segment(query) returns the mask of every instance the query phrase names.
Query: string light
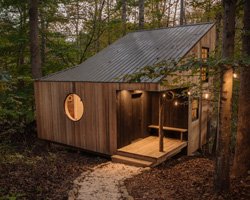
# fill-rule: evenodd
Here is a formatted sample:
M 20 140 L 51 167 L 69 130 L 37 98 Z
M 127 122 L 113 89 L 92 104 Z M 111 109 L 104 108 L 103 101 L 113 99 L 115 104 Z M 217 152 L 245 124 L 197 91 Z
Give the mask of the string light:
M 208 99 L 209 95 L 207 92 L 205 95 L 205 99 Z
M 190 97 L 191 93 L 189 90 L 187 93 Z
M 233 78 L 236 78 L 234 79 L 238 78 L 238 75 L 237 75 L 235 67 L 233 67 Z
M 234 72 L 233 75 L 234 78 L 237 78 L 237 76 L 238 78 L 237 73 Z
M 178 106 L 178 101 L 175 101 L 174 104 L 176 106 Z
M 165 92 L 162 96 L 164 99 L 166 96 Z

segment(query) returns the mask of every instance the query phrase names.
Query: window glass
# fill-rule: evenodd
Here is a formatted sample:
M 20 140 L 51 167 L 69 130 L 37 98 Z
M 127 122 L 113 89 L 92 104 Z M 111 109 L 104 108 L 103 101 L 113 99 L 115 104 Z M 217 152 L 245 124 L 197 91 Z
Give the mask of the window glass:
M 207 67 L 202 66 L 204 67 L 201 68 L 201 80 L 204 82 L 208 82 L 208 71 Z M 207 61 L 209 54 L 209 48 L 202 47 L 201 57 L 203 61 L 203 62 L 207 62 Z
M 198 119 L 199 115 L 199 103 L 198 99 L 193 99 L 192 102 L 192 121 L 196 121 L 194 120 Z
M 84 109 L 83 103 L 81 99 L 78 95 L 74 94 L 70 94 L 67 97 L 66 96 L 64 108 L 65 106 L 65 112 L 69 119 L 74 120 L 72 121 L 77 121 L 81 119 L 83 115 Z

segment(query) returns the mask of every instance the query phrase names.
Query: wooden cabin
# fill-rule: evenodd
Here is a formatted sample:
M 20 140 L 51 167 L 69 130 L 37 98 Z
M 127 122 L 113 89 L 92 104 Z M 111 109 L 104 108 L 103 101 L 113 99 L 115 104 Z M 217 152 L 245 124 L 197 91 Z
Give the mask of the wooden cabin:
M 122 162 L 142 166 L 154 166 L 183 150 L 189 155 L 196 151 L 202 144 L 206 143 L 207 117 L 208 103 L 191 96 L 184 98 L 167 101 L 164 108 L 163 130 L 164 134 L 164 150 L 160 153 L 158 132 L 159 126 L 159 97 L 169 89 L 160 85 L 159 78 L 142 80 L 141 82 L 126 82 L 122 77 L 128 74 L 134 74 L 146 66 L 151 66 L 164 60 L 172 60 L 179 61 L 191 54 L 200 58 L 209 52 L 213 52 L 215 47 L 215 26 L 211 23 L 180 26 L 153 30 L 138 31 L 128 34 L 79 65 L 44 77 L 35 81 L 35 92 L 37 125 L 39 138 L 79 148 L 85 150 L 112 156 L 113 161 Z M 178 100 L 179 104 L 174 101 Z

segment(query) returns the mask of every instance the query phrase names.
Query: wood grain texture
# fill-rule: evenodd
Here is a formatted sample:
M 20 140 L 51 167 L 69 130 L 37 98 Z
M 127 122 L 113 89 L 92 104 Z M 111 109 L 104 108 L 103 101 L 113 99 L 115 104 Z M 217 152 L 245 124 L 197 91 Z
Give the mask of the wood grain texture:
M 188 100 L 179 98 L 178 100 L 179 104 L 178 106 L 174 106 L 174 101 L 169 101 L 165 103 L 164 109 L 164 119 L 163 126 L 175 127 L 187 129 L 188 127 L 188 105 L 186 104 Z M 159 102 L 158 98 L 159 94 L 155 93 L 152 93 L 152 104 L 151 106 L 152 120 L 150 124 L 158 124 L 159 110 Z
M 192 113 L 191 103 L 192 99 L 193 98 L 189 97 L 190 99 L 189 107 L 188 126 L 188 155 L 190 155 L 194 152 L 199 148 L 199 119 L 195 121 L 192 121 L 191 113 Z M 209 52 L 213 54 L 215 49 L 216 41 L 216 27 L 214 26 L 194 47 L 189 53 L 187 56 L 192 55 L 190 54 L 196 55 L 199 59 L 201 56 L 201 48 L 204 47 L 209 48 Z M 205 99 L 204 101 L 203 99 L 201 108 L 202 108 L 201 130 L 201 143 L 202 145 L 206 143 L 207 123 L 207 115 L 208 105 Z M 209 84 L 212 84 L 212 78 L 209 78 L 209 82 L 202 85 L 205 89 Z
M 150 101 L 150 92 L 142 91 L 138 93 L 133 93 L 133 91 L 126 90 L 122 90 L 117 93 L 117 103 L 118 129 L 117 131 L 118 143 L 117 147 L 119 148 L 129 144 L 134 140 L 148 136 L 148 132 L 147 127 L 151 121 L 150 108 L 151 110 Z
M 140 157 L 145 157 L 145 160 L 154 161 L 154 159 L 158 159 L 169 153 L 177 148 L 182 147 L 182 148 L 186 147 L 187 143 L 188 142 L 166 138 L 164 138 L 164 150 L 163 152 L 159 152 L 159 138 L 154 136 L 149 136 L 122 148 L 118 149 L 118 155 L 123 155 L 132 154 L 132 157 L 137 158 L 139 158 L 135 155 L 138 155 Z
M 183 133 L 187 132 L 187 129 L 178 128 L 174 127 L 169 127 L 163 126 L 163 130 L 168 130 L 178 132 L 182 132 Z M 150 125 L 147 127 L 155 129 L 159 129 L 159 126 L 157 125 Z
M 158 85 L 145 83 L 138 84 L 116 83 L 102 83 L 68 82 L 49 82 L 35 81 L 35 88 L 36 110 L 36 116 L 38 127 L 38 136 L 40 138 L 65 144 L 100 153 L 111 155 L 117 150 L 117 90 L 128 87 L 133 90 L 154 90 L 158 89 Z M 78 121 L 71 121 L 66 115 L 64 109 L 64 102 L 68 94 L 72 93 L 79 95 L 83 102 L 84 106 L 84 113 L 82 118 Z

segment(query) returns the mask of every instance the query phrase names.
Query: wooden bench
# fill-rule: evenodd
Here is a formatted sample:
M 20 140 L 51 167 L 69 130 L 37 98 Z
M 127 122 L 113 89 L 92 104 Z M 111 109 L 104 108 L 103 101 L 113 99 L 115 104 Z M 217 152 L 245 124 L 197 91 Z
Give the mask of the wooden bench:
M 181 128 L 169 127 L 163 126 L 163 130 L 173 131 L 181 133 L 180 134 L 180 140 L 183 141 L 183 133 L 187 133 L 188 130 L 186 129 Z M 148 128 L 155 129 L 159 129 L 159 126 L 157 125 L 149 125 Z

